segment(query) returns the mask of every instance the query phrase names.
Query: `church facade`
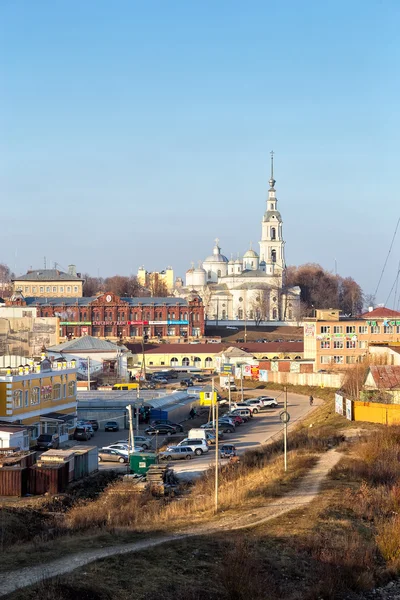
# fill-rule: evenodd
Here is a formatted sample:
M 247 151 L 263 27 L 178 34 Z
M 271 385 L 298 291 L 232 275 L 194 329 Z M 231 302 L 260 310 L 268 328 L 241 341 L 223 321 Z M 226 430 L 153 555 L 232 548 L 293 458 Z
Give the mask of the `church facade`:
M 221 251 L 218 238 L 215 242 L 212 254 L 199 264 L 197 268 L 192 267 L 186 273 L 185 287 L 178 290 L 181 297 L 196 292 L 202 297 L 206 320 L 217 321 L 255 320 L 256 324 L 262 321 L 297 321 L 300 308 L 300 287 L 285 287 L 285 243 L 283 237 L 283 221 L 277 206 L 277 201 L 273 171 L 273 153 L 271 153 L 271 175 L 266 206 L 262 221 L 260 248 L 259 255 L 252 247 L 240 257 L 228 259 Z

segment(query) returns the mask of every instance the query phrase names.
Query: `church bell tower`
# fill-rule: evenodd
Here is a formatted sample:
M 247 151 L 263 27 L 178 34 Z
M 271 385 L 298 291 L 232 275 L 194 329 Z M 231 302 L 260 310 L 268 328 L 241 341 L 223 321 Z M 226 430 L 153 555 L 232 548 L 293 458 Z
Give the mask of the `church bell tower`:
M 259 243 L 260 247 L 260 261 L 266 262 L 266 272 L 272 275 L 280 275 L 285 267 L 284 247 L 285 243 L 283 239 L 282 226 L 283 222 L 280 213 L 277 209 L 277 202 L 273 169 L 274 152 L 271 150 L 271 176 L 269 182 L 269 186 L 266 210 L 263 217 L 262 224 L 262 237 Z

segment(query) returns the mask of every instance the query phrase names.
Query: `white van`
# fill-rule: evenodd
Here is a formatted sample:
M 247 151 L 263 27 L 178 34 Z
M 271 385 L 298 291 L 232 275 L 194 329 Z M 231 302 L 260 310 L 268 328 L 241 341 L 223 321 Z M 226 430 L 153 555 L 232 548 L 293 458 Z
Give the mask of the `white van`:
M 213 442 L 213 436 L 204 428 L 192 428 L 188 433 L 188 439 L 202 439 L 208 444 L 206 445 L 211 445 Z M 214 442 L 215 444 L 215 439 Z

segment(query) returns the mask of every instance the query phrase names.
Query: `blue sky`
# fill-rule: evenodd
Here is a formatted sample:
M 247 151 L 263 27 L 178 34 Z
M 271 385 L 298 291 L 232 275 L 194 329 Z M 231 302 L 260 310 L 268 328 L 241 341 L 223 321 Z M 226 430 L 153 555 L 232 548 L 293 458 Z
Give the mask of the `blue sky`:
M 333 271 L 336 258 L 338 273 L 355 278 L 367 293 L 375 290 L 400 211 L 397 176 L 399 161 L 399 54 L 398 30 L 400 3 L 391 0 L 259 1 L 89 0 L 0 0 L 0 187 L 3 207 L 0 258 L 18 272 L 43 265 L 43 256 L 64 266 L 74 262 L 79 270 L 104 275 L 133 273 L 143 263 L 150 271 L 172 265 L 178 275 L 211 252 L 214 238 L 219 236 L 224 254 L 242 252 L 259 241 L 269 177 L 269 151 L 274 148 L 277 196 L 284 223 L 287 264 L 318 262 Z M 399 231 L 379 290 L 378 301 L 385 302 L 395 278 L 400 252 Z

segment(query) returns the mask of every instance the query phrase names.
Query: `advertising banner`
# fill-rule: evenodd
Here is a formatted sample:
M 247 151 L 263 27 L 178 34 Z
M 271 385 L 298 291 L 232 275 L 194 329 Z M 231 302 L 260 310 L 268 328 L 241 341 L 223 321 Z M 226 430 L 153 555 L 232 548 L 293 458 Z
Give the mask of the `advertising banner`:
M 268 382 L 268 371 L 266 370 L 260 370 L 259 375 L 259 380 L 264 382 Z
M 340 394 L 336 393 L 335 396 L 335 412 L 341 415 L 345 414 L 344 413 L 343 404 L 343 398 Z

